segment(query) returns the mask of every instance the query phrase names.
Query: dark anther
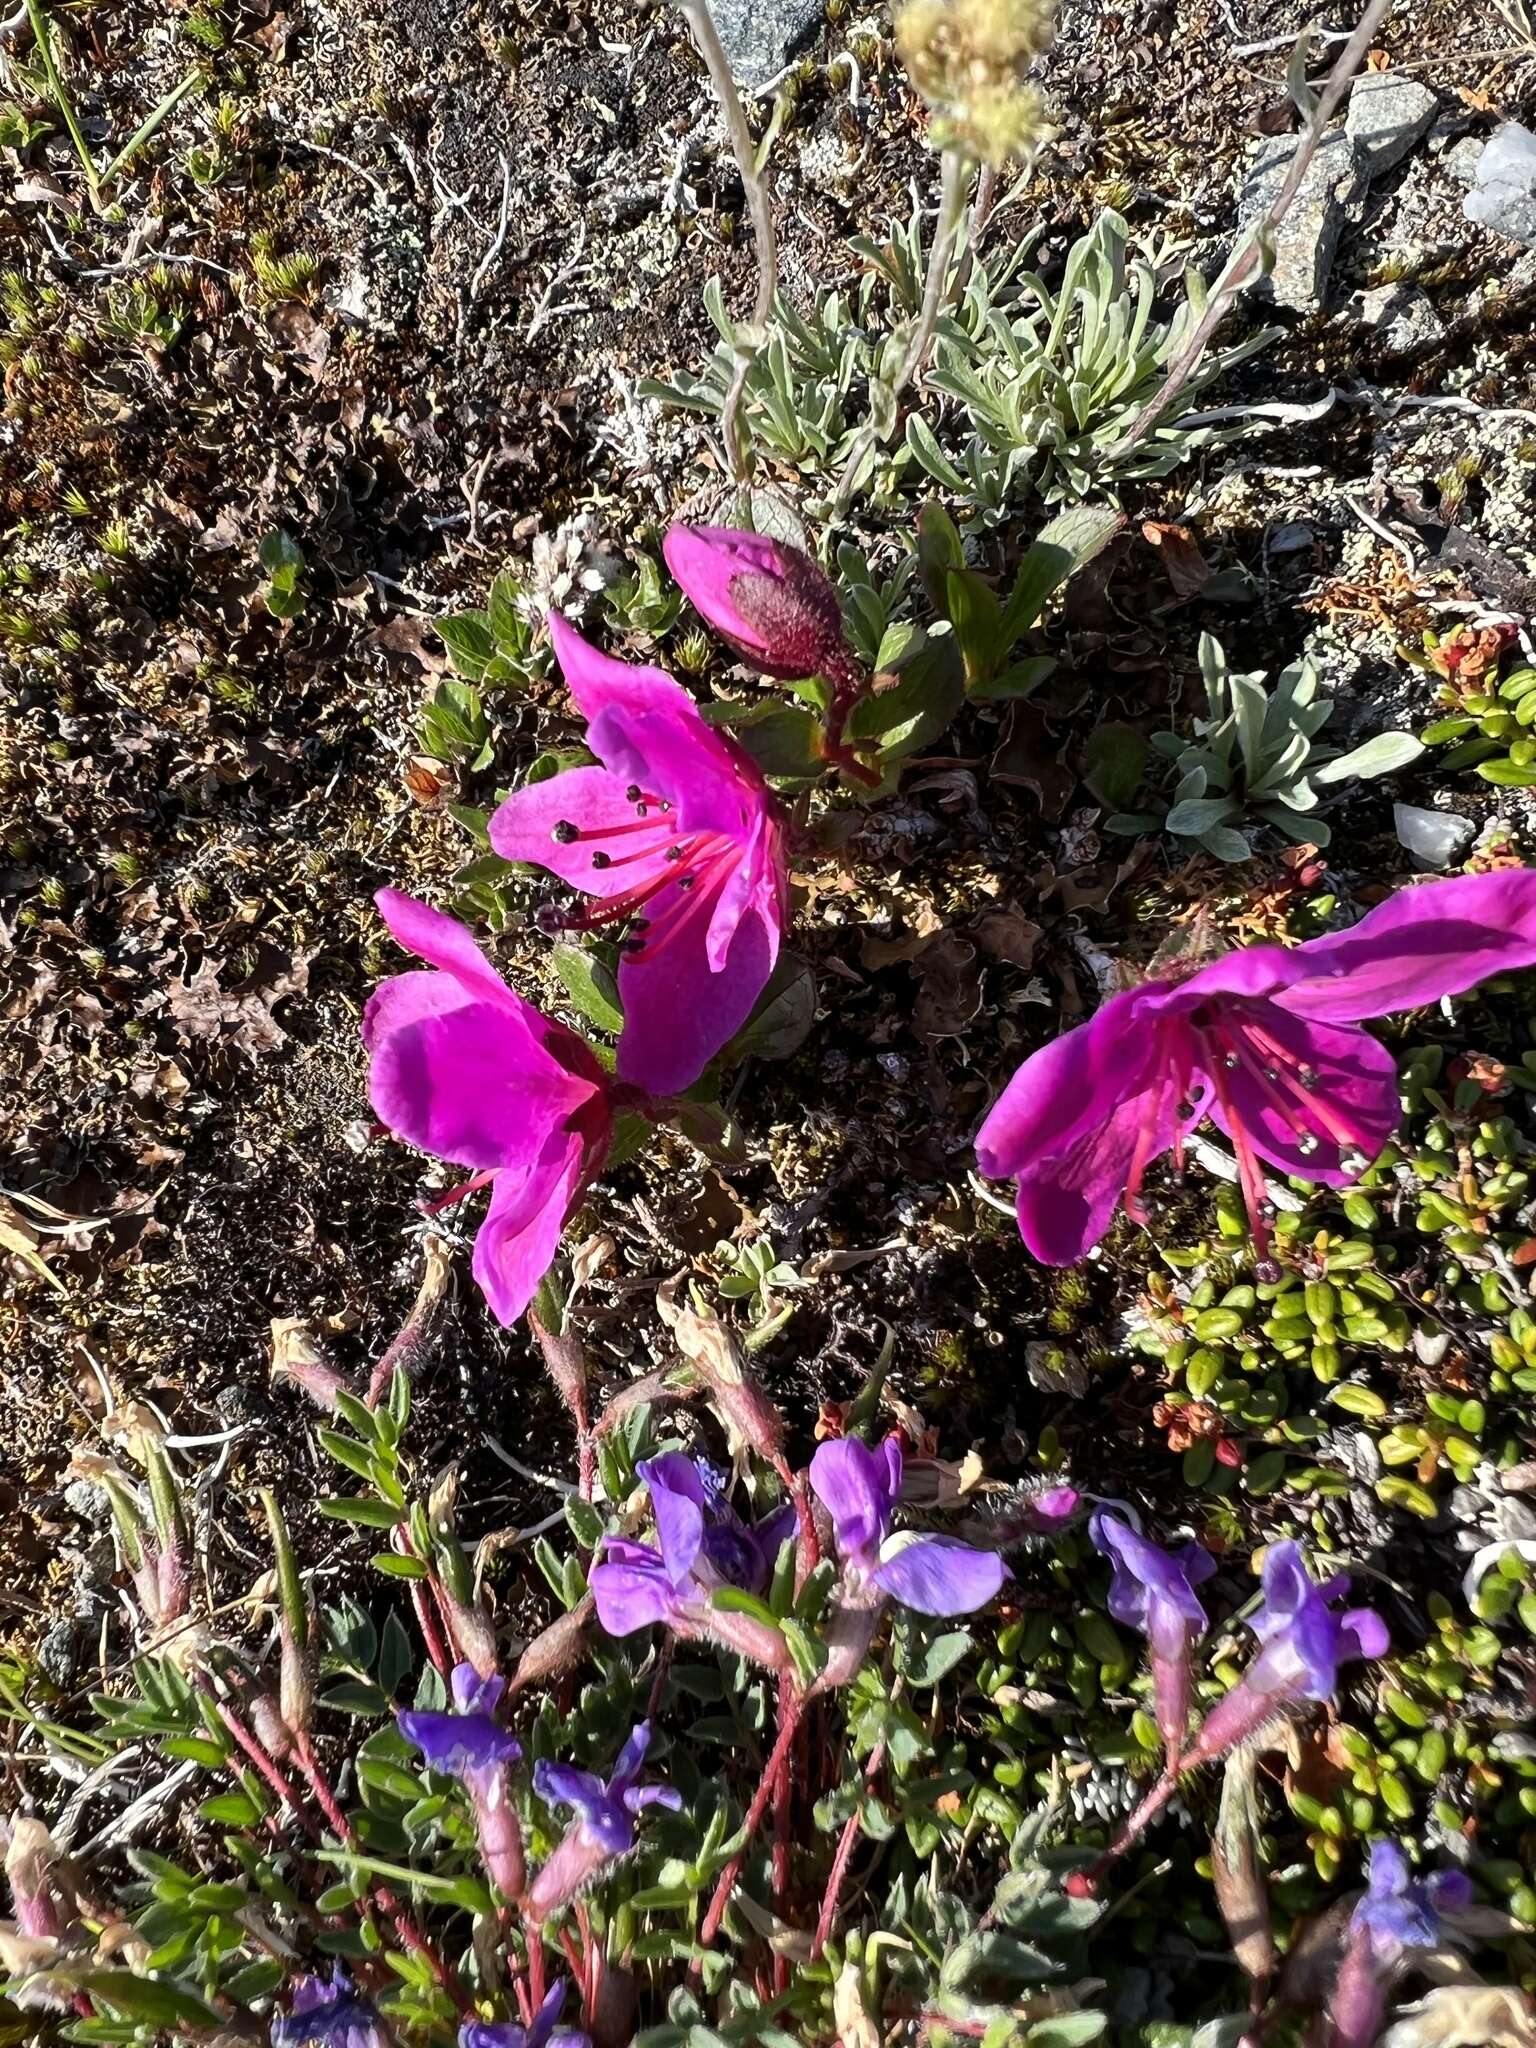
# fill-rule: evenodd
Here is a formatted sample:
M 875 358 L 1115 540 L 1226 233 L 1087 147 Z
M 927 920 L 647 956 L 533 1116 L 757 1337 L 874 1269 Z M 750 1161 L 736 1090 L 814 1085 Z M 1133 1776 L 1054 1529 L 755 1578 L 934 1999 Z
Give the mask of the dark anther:
M 1223 1065 L 1228 1071 L 1237 1069 L 1240 1065 L 1240 1056 L 1234 1053 L 1227 1053 L 1223 1058 Z
M 605 870 L 611 866 L 611 856 L 601 851 L 595 851 L 591 857 L 591 864 L 594 869 Z
M 637 955 L 644 951 L 644 941 L 639 938 L 626 938 L 620 942 L 620 951 L 632 956 Z
M 626 789 L 625 794 L 626 801 L 631 804 L 638 803 L 642 796 L 642 792 L 638 784 L 631 783 Z
M 560 820 L 553 826 L 551 835 L 553 840 L 560 844 L 569 844 L 575 841 L 579 835 L 578 828 L 572 821 Z
M 684 848 L 675 844 L 666 848 L 665 859 L 670 862 L 680 861 L 684 856 Z
M 689 875 L 685 875 L 679 878 L 678 885 L 679 889 L 684 891 L 691 890 L 695 884 L 696 877 Z

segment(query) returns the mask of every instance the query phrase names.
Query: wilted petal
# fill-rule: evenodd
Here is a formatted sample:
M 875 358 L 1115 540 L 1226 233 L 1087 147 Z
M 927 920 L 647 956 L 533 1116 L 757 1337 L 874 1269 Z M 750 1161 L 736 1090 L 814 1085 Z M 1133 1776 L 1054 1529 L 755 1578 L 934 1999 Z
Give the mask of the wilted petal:
M 1466 991 L 1491 975 L 1536 964 L 1536 869 L 1509 869 L 1483 875 L 1447 879 L 1398 890 L 1347 932 L 1311 941 L 1296 951 L 1306 973 L 1283 995 L 1284 1006 L 1301 1015 L 1342 1024 L 1418 1008 Z
M 950 1536 L 907 1534 L 887 1538 L 871 1576 L 881 1589 L 902 1604 L 926 1615 L 947 1616 L 976 1611 L 993 1598 L 1009 1574 L 998 1553 L 979 1550 Z

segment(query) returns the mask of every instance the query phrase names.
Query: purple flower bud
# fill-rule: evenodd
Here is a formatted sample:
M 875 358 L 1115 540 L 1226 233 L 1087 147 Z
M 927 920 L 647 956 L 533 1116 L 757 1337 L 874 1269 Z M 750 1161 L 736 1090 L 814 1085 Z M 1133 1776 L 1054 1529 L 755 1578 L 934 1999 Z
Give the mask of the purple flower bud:
M 272 2048 L 384 2048 L 384 2038 L 379 2020 L 370 2003 L 356 1990 L 344 1965 L 334 1964 L 329 1984 L 318 1976 L 301 1977 L 294 1988 L 289 2015 L 271 2020 Z
M 525 1908 L 532 1921 L 541 1921 L 585 1889 L 607 1866 L 634 1849 L 639 1816 L 650 1806 L 662 1806 L 674 1811 L 681 1809 L 682 1798 L 672 1787 L 639 1784 L 639 1777 L 650 1742 L 650 1723 L 642 1721 L 632 1730 L 608 1781 L 590 1772 L 542 1759 L 534 1765 L 533 1781 L 536 1794 L 547 1803 L 572 1808 L 577 1818 L 532 1885 Z
M 1122 1515 L 1101 1509 L 1090 1518 L 1089 1533 L 1094 1545 L 1110 1559 L 1114 1569 L 1108 1603 L 1113 1618 L 1148 1635 L 1158 1725 L 1172 1762 L 1181 1753 L 1187 1732 L 1192 1691 L 1191 1649 L 1207 1627 L 1207 1616 L 1193 1588 L 1211 1576 L 1216 1564 L 1204 1550 L 1194 1543 L 1173 1554 L 1142 1536 Z
M 1368 1608 L 1335 1612 L 1335 1603 L 1346 1593 L 1348 1580 L 1339 1575 L 1320 1588 L 1309 1577 L 1298 1544 L 1287 1541 L 1269 1547 L 1262 1566 L 1263 1604 L 1250 1623 L 1261 1647 L 1246 1675 L 1209 1714 L 1186 1761 L 1186 1768 L 1216 1758 L 1255 1733 L 1278 1713 L 1307 1702 L 1324 1701 L 1334 1696 L 1340 1665 L 1355 1658 L 1379 1658 L 1388 1650 L 1389 1634 L 1379 1614 Z
M 567 1984 L 562 1980 L 552 1986 L 528 2028 L 512 2023 L 465 2022 L 459 2029 L 458 2048 L 591 2048 L 590 2037 L 579 2030 L 560 2028 L 556 2026 L 567 1996 Z
M 789 681 L 822 674 L 834 679 L 851 671 L 852 661 L 844 640 L 841 609 L 835 589 L 812 559 L 799 549 L 752 532 L 728 528 L 674 525 L 663 541 L 668 568 L 704 619 L 748 662 L 766 674 Z
M 16 1926 L 22 1935 L 30 1937 L 50 1937 L 60 1934 L 62 1924 L 53 1876 L 61 1856 L 46 1825 L 35 1817 L 22 1815 L 9 1822 L 8 1833 L 0 1828 L 0 1838 L 6 1839 L 4 1870 L 11 1889 Z

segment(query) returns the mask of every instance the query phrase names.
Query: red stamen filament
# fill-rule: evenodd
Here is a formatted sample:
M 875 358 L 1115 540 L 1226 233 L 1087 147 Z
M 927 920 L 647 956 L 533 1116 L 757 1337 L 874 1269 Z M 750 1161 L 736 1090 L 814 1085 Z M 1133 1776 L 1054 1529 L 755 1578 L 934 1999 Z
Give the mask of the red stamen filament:
M 1126 1214 L 1132 1221 L 1145 1227 L 1150 1219 L 1141 1195 L 1144 1174 L 1155 1145 L 1168 1090 L 1170 1076 L 1163 1071 L 1166 1057 L 1166 1030 L 1160 1027 L 1153 1055 L 1153 1066 L 1159 1077 L 1154 1084 L 1152 1101 L 1147 1105 L 1136 1139 L 1128 1171 L 1123 1203 Z
M 430 1217 L 458 1203 L 488 1184 L 494 1179 L 497 1169 L 489 1169 L 477 1173 L 470 1179 L 430 1202 L 419 1205 L 421 1215 Z
M 1263 1212 L 1269 1206 L 1263 1171 L 1254 1153 L 1244 1124 L 1232 1099 L 1222 1055 L 1219 1051 L 1209 1063 L 1209 1070 L 1216 1096 L 1224 1117 L 1237 1159 L 1240 1185 L 1248 1215 L 1255 1251 L 1260 1261 L 1267 1260 L 1270 1240 L 1268 1221 Z

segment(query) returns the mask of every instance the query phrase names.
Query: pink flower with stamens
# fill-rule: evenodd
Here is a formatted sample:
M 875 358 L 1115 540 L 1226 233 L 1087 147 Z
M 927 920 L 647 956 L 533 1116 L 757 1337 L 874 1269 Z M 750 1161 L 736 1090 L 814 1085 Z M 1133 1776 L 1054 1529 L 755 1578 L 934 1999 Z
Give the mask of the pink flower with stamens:
M 429 965 L 388 979 L 371 995 L 363 1016 L 363 1040 L 371 1057 L 370 1098 L 381 1123 L 421 1150 L 479 1170 L 434 1208 L 445 1207 L 490 1183 L 493 1193 L 474 1246 L 473 1273 L 497 1319 L 510 1326 L 527 1306 L 554 1257 L 566 1219 L 607 1158 L 612 1120 L 609 1079 L 584 1041 L 515 994 L 489 964 L 468 931 L 453 919 L 397 891 L 383 889 L 374 901 L 398 942 Z
M 1279 1277 L 1267 1255 L 1273 1212 L 1261 1162 L 1308 1180 L 1344 1186 L 1369 1165 L 1396 1127 L 1399 1115 L 1395 1059 L 1359 1023 L 1462 994 L 1490 975 L 1536 964 L 1536 870 L 1507 870 L 1402 889 L 1349 929 L 1287 950 L 1268 944 L 1234 952 L 1181 979 L 1161 979 L 1112 997 L 1092 1019 L 1033 1054 L 1011 1080 L 977 1134 L 977 1160 L 986 1176 L 1017 1179 L 1020 1234 L 1033 1254 L 1051 1265 L 1076 1262 L 1102 1237 L 1120 1200 L 1133 1221 L 1148 1221 L 1141 1185 L 1150 1163 L 1172 1148 L 1178 1170 L 1187 1135 L 1207 1114 L 1231 1140 L 1262 1272 Z
M 655 1096 L 675 1095 L 688 1087 L 748 1018 L 774 967 L 789 906 L 781 814 L 754 763 L 728 736 L 705 723 L 687 692 L 657 668 L 629 666 L 592 648 L 558 613 L 548 621 L 556 653 L 598 761 L 525 788 L 504 801 L 490 821 L 491 843 L 506 860 L 535 863 L 595 900 L 584 911 L 559 917 L 559 928 L 580 931 L 614 925 L 624 931 L 618 989 L 626 1018 L 617 1049 L 618 1078 Z

